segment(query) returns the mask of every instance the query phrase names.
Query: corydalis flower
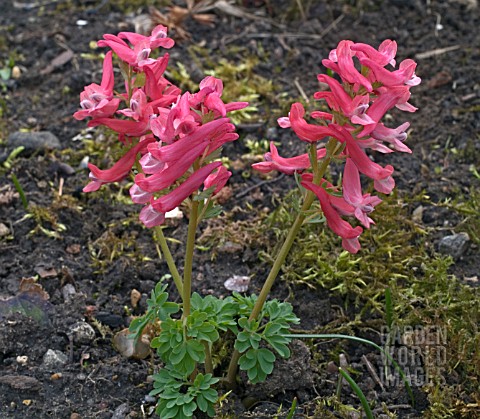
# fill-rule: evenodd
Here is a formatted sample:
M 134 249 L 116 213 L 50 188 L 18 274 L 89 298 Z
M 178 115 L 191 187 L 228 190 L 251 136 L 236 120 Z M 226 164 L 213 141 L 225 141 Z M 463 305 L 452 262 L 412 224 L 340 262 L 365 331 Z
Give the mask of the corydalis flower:
M 114 78 L 112 60 L 112 53 L 110 50 L 106 55 L 103 64 L 103 73 L 102 80 L 100 85 L 93 83 L 85 87 L 85 89 L 80 95 L 80 105 L 82 109 L 74 113 L 74 118 L 78 120 L 82 120 L 88 117 L 109 117 L 114 114 L 118 107 L 121 100 L 113 97 Z
M 107 34 L 97 45 L 110 47 L 123 63 L 126 92 L 113 97 L 113 85 L 112 50 L 106 54 L 101 85 L 91 84 L 81 95 L 81 110 L 74 115 L 78 120 L 90 116 L 89 126 L 105 126 L 117 132 L 121 141 L 131 147 L 111 168 L 103 170 L 89 163 L 91 181 L 84 189 L 85 193 L 98 190 L 103 184 L 120 181 L 130 175 L 133 167 L 138 161 L 140 172 L 135 177 L 135 184 L 129 189 L 133 203 L 145 204 L 140 213 L 140 220 L 148 227 L 160 225 L 165 221 L 165 213 L 175 208 L 204 185 L 203 190 L 212 197 L 219 193 L 231 175 L 211 154 L 227 143 L 238 139 L 235 128 L 225 116 L 228 112 L 246 107 L 249 103 L 243 102 L 224 103 L 222 99 L 223 83 L 220 79 L 210 76 L 203 80 L 197 93 L 183 92 L 163 76 L 168 63 L 168 54 L 154 60 L 150 54 L 155 47 L 171 48 L 174 44 L 173 40 L 167 37 L 167 29 L 160 25 L 155 28 L 150 37 L 128 32 L 120 32 L 118 36 Z M 125 107 L 117 110 L 122 101 Z
M 357 252 L 360 246 L 358 239 L 362 228 L 353 227 L 341 217 L 354 217 L 367 229 L 374 223 L 370 215 L 381 201 L 378 197 L 363 193 L 361 188 L 360 173 L 373 180 L 376 191 L 389 194 L 396 185 L 392 176 L 394 169 L 391 165 L 381 166 L 370 159 L 365 150 L 369 149 L 389 153 L 397 151 L 411 153 L 410 149 L 405 145 L 409 123 L 404 123 L 396 128 L 388 128 L 381 122 L 387 112 L 394 108 L 413 113 L 417 109 L 409 103 L 411 87 L 420 83 L 420 78 L 415 74 L 416 64 L 413 60 L 408 59 L 401 62 L 398 69 L 386 69 L 386 65 L 395 67 L 396 42 L 389 40 L 382 42 L 378 49 L 365 44 L 345 40 L 340 42 L 336 49 L 331 51 L 328 59 L 322 61 L 323 65 L 339 74 L 340 81 L 325 74 L 318 75 L 318 80 L 329 87 L 329 91 L 315 92 L 314 99 L 326 101 L 330 110 L 312 111 L 310 117 L 321 123 L 307 122 L 305 108 L 299 103 L 294 103 L 287 117 L 279 118 L 278 123 L 283 128 L 291 128 L 301 141 L 313 144 L 332 138 L 337 141 L 337 147 L 329 152 L 335 155 L 327 155 L 325 148 L 317 146 L 317 159 L 334 157 L 345 162 L 341 191 L 330 185 L 324 188 L 329 183 L 313 174 L 321 164 L 311 167 L 309 154 L 286 158 L 280 157 L 276 148 L 272 143 L 270 152 L 265 154 L 263 162 L 254 164 L 252 168 L 265 173 L 275 170 L 288 174 L 302 173 L 302 185 L 317 196 L 329 227 L 342 238 L 344 248 L 353 253 Z

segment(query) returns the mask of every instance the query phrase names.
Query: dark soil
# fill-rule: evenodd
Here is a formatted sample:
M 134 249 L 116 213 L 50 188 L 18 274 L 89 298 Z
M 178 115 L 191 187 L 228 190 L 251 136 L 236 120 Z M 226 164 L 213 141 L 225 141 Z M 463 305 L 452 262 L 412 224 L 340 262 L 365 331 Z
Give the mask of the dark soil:
M 134 29 L 133 18 L 149 10 L 143 6 L 128 12 L 115 1 L 64 0 L 31 2 L 0 0 L 0 67 L 13 63 L 20 72 L 0 82 L 0 161 L 1 165 L 15 146 L 6 138 L 18 131 L 49 131 L 59 139 L 61 146 L 46 150 L 34 144 L 14 161 L 13 169 L 0 171 L 0 222 L 9 230 L 0 239 L 0 411 L 0 418 L 129 418 L 150 416 L 154 402 L 147 396 L 151 388 L 147 378 L 153 368 L 152 359 L 134 360 L 124 358 L 112 347 L 112 335 L 128 326 L 131 316 L 144 313 L 147 297 L 159 278 L 168 272 L 166 264 L 159 260 L 149 232 L 136 221 L 138 208 L 108 199 L 108 190 L 86 196 L 80 191 L 87 182 L 88 171 L 76 169 L 87 151 L 83 142 L 74 139 L 87 125 L 72 118 L 84 86 L 100 79 L 101 60 L 89 58 L 89 43 L 108 33 Z M 232 1 L 255 17 L 239 18 L 215 8 L 217 19 L 213 31 L 190 19 L 184 23 L 192 39 L 178 43 L 172 51 L 172 62 L 181 62 L 197 82 L 204 72 L 191 60 L 187 49 L 194 44 L 206 46 L 215 62 L 227 55 L 231 60 L 239 46 L 262 60 L 254 72 L 274 82 L 274 96 L 285 92 L 289 104 L 300 97 L 296 81 L 310 98 L 317 87 L 316 74 L 322 71 L 321 62 L 342 38 L 377 45 L 387 37 L 398 41 L 399 59 L 416 58 L 422 85 L 412 90 L 412 101 L 420 110 L 407 116 L 413 129 L 407 141 L 413 155 L 398 154 L 375 157 L 395 166 L 399 195 L 408 198 L 422 193 L 436 203 L 462 195 L 467 199 L 480 182 L 471 168 L 479 169 L 480 143 L 480 10 L 476 0 L 304 1 L 304 18 L 296 1 Z M 339 349 L 332 340 L 314 347 L 325 355 L 312 354 L 312 348 L 297 340 L 292 344 L 293 358 L 281 364 L 267 383 L 254 387 L 245 384 L 223 407 L 235 417 L 273 417 L 281 404 L 285 409 L 298 397 L 298 417 L 328 417 L 317 408 L 315 403 L 333 396 L 336 390 L 338 357 L 327 357 Z M 202 294 L 228 295 L 222 283 L 232 275 L 255 275 L 249 291 L 258 292 L 269 265 L 259 262 L 260 244 L 251 243 L 240 247 L 225 242 L 212 262 L 209 252 L 197 252 L 195 289 Z M 374 349 L 351 343 L 341 346 L 350 366 L 363 372 L 356 379 L 370 400 L 376 400 L 378 418 L 385 411 L 395 412 L 399 417 L 420 418 L 430 404 L 421 387 L 413 386 L 417 404 L 412 408 L 403 385 L 381 388 L 362 363 L 363 354 L 376 366 L 382 363 Z M 278 283 L 272 296 L 283 299 L 295 294 L 294 306 L 303 330 L 318 330 L 339 318 L 348 298 L 324 289 Z M 234 161 L 246 153 L 245 138 L 283 140 L 284 155 L 293 138 L 288 132 L 275 129 L 272 115 L 264 98 L 257 121 L 240 125 L 241 140 L 224 151 Z M 440 238 L 453 232 L 463 218 L 450 209 L 424 203 L 420 221 L 428 232 L 428 244 L 436 251 Z M 272 196 L 284 196 L 285 179 L 255 188 L 238 202 L 226 203 L 227 210 L 236 209 L 239 219 L 249 223 L 248 203 L 260 208 L 271 205 Z M 477 244 L 472 243 L 452 265 L 451 272 L 464 284 L 477 276 L 480 266 Z M 239 167 L 230 184 L 234 196 L 262 181 L 255 173 L 245 180 Z M 20 280 L 34 276 L 49 297 L 48 302 L 40 289 L 21 293 Z M 17 177 L 33 210 L 25 211 L 11 180 L 12 171 Z M 186 233 L 186 220 L 178 220 L 165 233 L 181 240 Z M 60 351 L 66 358 L 50 365 L 44 359 L 48 350 Z M 344 385 L 342 403 L 360 406 L 358 399 Z M 133 308 L 130 296 L 134 288 L 143 294 L 139 304 Z M 73 53 L 61 63 L 55 59 L 67 50 Z M 380 343 L 377 335 L 365 332 L 360 335 Z M 355 307 L 349 306 L 346 318 L 355 319 Z M 182 261 L 182 247 L 174 248 L 176 259 Z M 359 417 L 339 412 L 337 417 Z M 302 146 L 292 145 L 292 154 Z M 97 154 L 90 158 L 101 164 Z

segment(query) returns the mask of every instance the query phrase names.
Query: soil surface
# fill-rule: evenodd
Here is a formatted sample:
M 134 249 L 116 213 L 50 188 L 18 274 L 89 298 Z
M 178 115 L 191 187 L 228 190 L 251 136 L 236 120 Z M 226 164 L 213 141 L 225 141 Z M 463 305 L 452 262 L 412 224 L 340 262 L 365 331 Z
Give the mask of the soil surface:
M 151 389 L 148 378 L 154 368 L 153 359 L 135 360 L 123 357 L 112 344 L 113 335 L 128 326 L 132 316 L 143 314 L 150 291 L 168 270 L 151 241 L 151 233 L 137 222 L 138 207 L 127 203 L 127 199 L 110 200 L 108 192 L 123 194 L 119 187 L 86 196 L 80 191 L 89 179 L 81 159 L 86 156 L 99 165 L 102 159 L 88 141 L 101 141 L 102 132 L 86 130 L 86 123 L 73 120 L 82 87 L 100 79 L 101 61 L 90 45 L 104 34 L 141 28 L 141 22 L 148 24 L 149 10 L 145 1 L 127 10 L 123 2 L 82 0 L 30 1 L 0 0 L 0 92 L 0 227 L 0 418 L 127 418 L 151 416 L 155 401 L 147 395 Z M 240 141 L 225 148 L 224 153 L 234 161 L 248 153 L 247 140 L 267 139 L 282 142 L 284 154 L 302 151 L 289 131 L 276 129 L 273 109 L 284 97 L 283 112 L 304 93 L 310 98 L 318 88 L 316 74 L 322 72 L 321 61 L 343 38 L 378 46 L 383 39 L 395 39 L 399 46 L 398 60 L 412 58 L 418 62 L 417 73 L 424 81 L 412 91 L 412 102 L 420 111 L 406 116 L 412 127 L 407 143 L 414 153 L 374 156 L 380 162 L 394 165 L 399 196 L 406 198 L 422 194 L 435 204 L 462 195 L 466 199 L 479 184 L 480 128 L 480 10 L 476 0 L 256 1 L 229 2 L 244 14 L 236 15 L 221 2 L 210 11 L 217 17 L 213 29 L 187 18 L 182 27 L 191 35 L 172 48 L 171 62 L 181 62 L 195 83 L 203 77 L 202 62 L 191 60 L 191 45 L 206 47 L 213 61 L 255 56 L 260 60 L 252 72 L 273 82 L 273 91 L 261 98 L 258 117 L 239 124 Z M 297 417 L 330 417 L 315 410 L 315 402 L 334 396 L 338 383 L 337 358 L 326 356 L 338 349 L 332 340 L 314 347 L 325 352 L 320 363 L 307 344 L 294 340 L 291 360 L 280 363 L 267 383 L 253 387 L 246 383 L 225 403 L 224 412 L 236 417 L 271 417 L 298 397 Z M 233 275 L 253 276 L 249 291 L 258 292 L 269 265 L 258 260 L 263 244 L 246 240 L 246 245 L 226 240 L 215 251 L 214 261 L 206 251 L 197 251 L 194 287 L 201 294 L 229 295 L 223 282 Z M 379 356 L 374 349 L 351 343 L 341 346 L 350 367 L 362 372 L 355 378 L 370 400 L 375 399 L 377 417 L 393 412 L 399 417 L 420 418 L 430 404 L 421 386 L 413 386 L 417 404 L 410 407 L 408 395 L 401 384 L 384 388 L 367 369 L 364 359 L 378 367 Z M 271 296 L 283 299 L 295 294 L 294 306 L 303 330 L 319 330 L 343 316 L 353 320 L 361 308 L 352 306 L 343 314 L 347 297 L 322 289 L 279 282 Z M 248 209 L 270 207 L 273 197 L 283 196 L 289 180 L 276 178 L 270 183 L 240 164 L 229 183 L 234 195 L 242 198 L 225 206 L 241 229 L 256 212 Z M 432 252 L 438 250 L 441 238 L 452 233 L 463 218 L 448 208 L 425 204 L 414 214 L 427 233 Z M 450 270 L 460 283 L 473 285 L 480 267 L 478 247 L 473 238 L 469 246 L 462 248 Z M 186 234 L 186 220 L 171 220 L 165 235 L 182 240 Z M 11 173 L 16 175 L 30 206 L 26 211 L 12 181 Z M 342 402 L 359 408 L 360 402 L 344 384 Z M 9 168 L 7 158 L 19 143 L 25 147 Z M 360 417 L 355 413 L 334 413 L 330 406 L 331 417 Z M 182 245 L 173 248 L 176 259 L 182 261 Z M 378 333 L 360 335 L 380 343 Z M 139 302 L 132 301 L 132 289 L 142 294 Z M 166 1 L 156 3 L 165 12 Z M 392 126 L 401 123 L 394 114 Z M 41 137 L 29 134 L 46 131 Z

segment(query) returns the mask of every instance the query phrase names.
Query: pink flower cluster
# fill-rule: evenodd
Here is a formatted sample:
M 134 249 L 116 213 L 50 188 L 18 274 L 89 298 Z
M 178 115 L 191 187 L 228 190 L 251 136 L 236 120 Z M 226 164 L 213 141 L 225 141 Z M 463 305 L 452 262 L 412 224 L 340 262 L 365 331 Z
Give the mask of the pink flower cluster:
M 265 161 L 252 166 L 263 174 L 274 170 L 289 174 L 302 173 L 302 185 L 316 195 L 329 227 L 342 238 L 342 245 L 348 252 L 355 253 L 361 248 L 358 239 L 363 230 L 360 226 L 354 227 L 342 217 L 354 217 L 367 229 L 374 221 L 368 216 L 381 201 L 378 197 L 363 193 L 360 180 L 360 173 L 374 180 L 374 188 L 379 192 L 389 194 L 395 185 L 392 175 L 394 168 L 390 165 L 383 167 L 371 160 L 365 152 L 365 148 L 385 153 L 397 151 L 412 153 L 404 143 L 407 137 L 408 121 L 396 128 L 388 128 L 381 121 L 387 112 L 395 107 L 403 111 L 415 112 L 416 108 L 409 103 L 410 87 L 417 85 L 422 81 L 415 74 L 416 63 L 410 59 L 403 60 L 395 71 L 397 45 L 395 41 L 386 40 L 376 49 L 366 44 L 343 40 L 329 53 L 329 58 L 322 61 L 323 65 L 337 74 L 341 80 L 322 74 L 318 74 L 318 80 L 329 86 L 329 91 L 316 92 L 313 98 L 325 100 L 330 112 L 317 111 L 311 112 L 310 116 L 318 120 L 320 124 L 310 124 L 304 118 L 306 112 L 300 103 L 293 103 L 288 117 L 278 119 L 281 128 L 291 128 L 303 142 L 316 143 L 329 137 L 334 138 L 344 146 L 342 152 L 336 157 L 345 160 L 341 192 L 337 190 L 324 179 L 313 184 L 314 175 L 309 172 L 311 164 L 308 154 L 287 158 L 280 157 L 272 141 L 270 152 L 265 154 Z M 325 148 L 317 147 L 317 159 L 325 158 L 327 152 Z M 388 64 L 392 66 L 392 70 L 387 69 Z
M 130 174 L 134 165 L 138 162 L 141 168 L 130 191 L 134 203 L 145 204 L 140 213 L 140 219 L 148 228 L 162 224 L 165 219 L 165 213 L 174 209 L 203 185 L 205 189 L 211 189 L 213 195 L 218 193 L 231 175 L 218 161 L 214 161 L 212 154 L 224 144 L 238 138 L 234 126 L 226 116 L 228 112 L 246 107 L 246 102 L 223 103 L 222 98 L 223 84 L 221 80 L 210 76 L 201 81 L 197 93 L 183 92 L 164 77 L 169 57 L 167 53 L 158 58 L 151 58 L 152 51 L 158 47 L 171 48 L 175 42 L 167 36 L 167 28 L 160 25 L 153 29 L 151 37 L 122 31 L 118 36 L 108 34 L 98 42 L 99 46 L 111 48 L 123 63 L 123 72 L 127 74 L 124 94 L 115 94 L 114 89 L 114 76 L 111 50 L 106 54 L 103 66 L 103 77 L 100 85 L 90 83 L 80 95 L 80 109 L 73 116 L 80 121 L 90 116 L 89 127 L 103 125 L 117 132 L 122 143 L 130 148 L 110 169 L 102 170 L 93 164 L 89 164 L 91 182 L 84 188 L 84 192 L 96 191 L 104 184 L 122 180 Z

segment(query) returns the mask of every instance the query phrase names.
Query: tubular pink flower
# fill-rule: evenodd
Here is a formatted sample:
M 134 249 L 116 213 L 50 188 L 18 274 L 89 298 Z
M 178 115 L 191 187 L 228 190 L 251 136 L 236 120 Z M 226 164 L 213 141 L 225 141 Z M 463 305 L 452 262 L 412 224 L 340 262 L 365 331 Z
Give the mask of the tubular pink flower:
M 130 100 L 130 108 L 123 109 L 117 112 L 118 113 L 138 121 L 142 118 L 145 111 L 147 107 L 147 98 L 143 89 L 135 89 Z
M 150 204 L 143 207 L 139 214 L 139 218 L 146 227 L 151 228 L 163 224 L 165 220 L 165 213 L 162 213 L 155 210 Z
M 336 80 L 326 75 L 320 74 L 317 77 L 319 81 L 328 84 L 332 92 L 316 92 L 313 98 L 318 99 L 325 98 L 330 107 L 337 111 L 341 111 L 345 116 L 349 117 L 352 123 L 364 125 L 370 124 L 375 122 L 366 113 L 369 106 L 369 95 L 357 95 L 352 99 L 346 92 L 341 84 Z
M 199 127 L 189 135 L 185 136 L 170 144 L 165 146 L 160 146 L 160 144 L 156 143 L 151 144 L 148 148 L 148 150 L 156 159 L 165 163 L 174 162 L 184 157 L 189 151 L 191 149 L 201 143 L 205 143 L 213 136 L 215 132 L 223 128 L 234 126 L 229 123 L 229 118 L 222 118 L 207 123 Z
M 175 189 L 169 193 L 155 200 L 152 197 L 151 205 L 156 212 L 165 213 L 172 210 L 177 207 L 195 191 L 199 188 L 209 174 L 217 167 L 221 166 L 221 162 L 212 162 L 193 173 L 188 179 Z
M 406 122 L 395 129 L 387 128 L 383 123 L 379 123 L 372 132 L 371 135 L 374 139 L 386 142 L 392 144 L 394 150 L 401 152 L 413 153 L 404 143 L 407 137 L 406 131 L 409 127 L 410 123 Z
M 358 72 L 354 65 L 353 58 L 354 52 L 350 49 L 354 43 L 348 40 L 344 40 L 339 43 L 335 51 L 328 60 L 322 60 L 322 64 L 326 67 L 331 69 L 339 74 L 342 79 L 352 84 L 364 86 L 368 92 L 372 92 L 373 88 L 369 80 L 364 76 Z M 336 58 L 337 62 L 336 63 L 330 58 Z
M 118 107 L 121 99 L 113 98 L 113 92 L 114 80 L 112 60 L 112 53 L 110 50 L 106 55 L 103 64 L 103 71 L 102 80 L 100 86 L 94 83 L 88 85 L 80 95 L 80 105 L 82 109 L 74 113 L 74 118 L 81 121 L 87 117 L 99 118 L 97 117 L 108 117 L 114 114 Z
M 160 191 L 172 185 L 176 181 L 181 178 L 194 162 L 203 152 L 207 146 L 207 142 L 201 142 L 191 149 L 178 160 L 165 166 L 162 170 L 148 177 L 147 177 L 142 173 L 135 175 L 135 184 L 143 190 L 143 191 L 152 193 L 155 192 Z
M 216 117 L 220 116 L 224 117 L 229 112 L 236 110 L 242 109 L 248 106 L 248 102 L 234 102 L 226 104 L 222 101 L 221 96 L 223 92 L 223 81 L 212 76 L 208 76 L 199 83 L 200 91 L 190 96 L 190 104 L 193 108 L 202 110 L 202 115 L 212 111 Z
M 94 127 L 100 125 L 104 125 L 117 132 L 126 135 L 134 137 L 139 137 L 144 135 L 148 133 L 149 129 L 149 123 L 148 119 L 141 120 L 139 121 L 123 120 L 111 118 L 97 118 L 88 122 L 88 127 Z
M 120 32 L 118 35 L 119 38 L 126 39 L 134 46 L 142 42 L 147 41 L 152 49 L 156 48 L 161 47 L 168 49 L 172 48 L 175 44 L 174 40 L 167 37 L 168 28 L 162 25 L 157 25 L 152 31 L 151 36 L 145 36 L 140 34 L 129 32 Z
M 361 58 L 361 54 L 359 52 L 364 54 L 368 58 L 374 61 L 379 65 L 383 67 L 390 63 L 394 68 L 396 64 L 395 58 L 397 51 L 397 42 L 389 40 L 385 40 L 379 45 L 378 51 L 374 48 L 367 44 L 361 43 L 356 43 L 351 46 L 352 51 L 355 51 L 357 56 Z
M 366 193 L 365 196 L 362 192 L 359 172 L 354 162 L 349 158 L 347 157 L 342 181 L 343 189 L 343 199 L 349 204 L 354 207 L 354 216 L 368 229 L 373 221 L 366 215 L 373 211 L 375 206 L 383 201 L 379 198 Z
M 150 152 L 147 152 L 139 161 L 139 162 L 142 167 L 143 172 L 146 174 L 152 174 L 156 173 L 160 171 L 164 168 L 165 164 L 166 163 L 162 162 L 154 157 Z
M 130 188 L 129 193 L 130 195 L 133 203 L 138 204 L 144 204 L 149 203 L 153 194 L 151 192 L 147 192 L 143 190 L 136 184 L 135 184 Z
M 363 230 L 360 226 L 354 228 L 346 221 L 342 219 L 331 203 L 327 192 L 323 188 L 308 181 L 302 181 L 301 185 L 315 194 L 319 200 L 322 210 L 327 221 L 327 224 L 332 231 L 343 239 L 342 244 L 343 248 L 351 253 L 357 253 L 360 248 L 360 245 L 358 239 Z
M 106 34 L 102 37 L 105 39 L 97 41 L 97 45 L 100 47 L 108 47 L 112 49 L 122 61 L 124 61 L 132 65 L 135 65 L 137 57 L 135 53 L 129 45 L 124 41 L 117 36 L 110 34 Z
M 227 170 L 224 166 L 220 166 L 215 172 L 208 175 L 204 182 L 205 189 L 208 189 L 212 187 L 215 187 L 214 191 L 212 196 L 216 195 L 225 185 L 232 174 L 231 172 Z
M 391 109 L 398 104 L 401 98 L 405 96 L 405 92 L 401 90 L 395 89 L 384 89 L 378 97 L 374 101 L 367 111 L 368 116 L 372 122 L 368 124 L 364 125 L 364 128 L 358 136 L 361 137 L 368 135 L 374 130 L 379 122 L 384 116 L 387 111 Z
M 176 136 L 184 136 L 194 132 L 199 123 L 196 121 L 194 112 L 190 109 L 189 100 L 190 95 L 188 92 L 178 97 L 177 103 L 173 105 L 167 114 L 166 121 L 164 115 L 161 115 L 160 118 L 155 118 L 150 121 L 152 132 L 164 142 L 169 143 L 173 142 Z
M 391 149 L 385 145 L 380 141 L 379 141 L 374 138 L 370 137 L 370 138 L 363 140 L 356 140 L 357 144 L 363 149 L 369 149 L 377 151 L 381 153 L 388 154 L 393 152 L 395 151 Z
M 296 172 L 300 172 L 310 167 L 311 165 L 308 153 L 290 158 L 284 158 L 279 156 L 277 148 L 272 140 L 270 143 L 270 152 L 266 153 L 264 156 L 265 161 L 263 162 L 253 164 L 252 168 L 262 173 L 268 173 L 275 170 L 290 175 Z M 317 150 L 317 160 L 326 156 L 326 148 Z
M 290 111 L 289 116 L 291 127 L 300 139 L 311 143 L 321 140 L 328 136 L 335 136 L 335 131 L 329 126 L 321 126 L 309 124 L 303 119 L 305 111 L 301 103 L 294 103 L 291 107 Z
M 154 65 L 156 60 L 149 58 L 151 51 L 159 46 L 169 49 L 174 45 L 174 41 L 170 38 L 166 37 L 166 28 L 160 25 L 154 29 L 151 37 L 129 32 L 120 32 L 118 36 L 110 34 L 105 34 L 102 39 L 96 44 L 100 47 L 110 47 L 118 56 L 122 60 L 135 67 L 141 68 L 145 66 Z M 122 39 L 127 39 L 133 46 L 133 50 L 126 42 Z
M 395 185 L 393 178 L 391 176 L 394 170 L 392 166 L 388 165 L 383 168 L 368 157 L 360 147 L 350 133 L 344 129 L 338 129 L 338 135 L 346 144 L 345 154 L 352 159 L 359 171 L 375 181 L 374 186 L 377 191 L 388 194 L 392 191 Z
M 179 88 L 171 84 L 168 80 L 163 77 L 164 72 L 167 66 L 169 58 L 169 54 L 167 53 L 162 57 L 157 59 L 155 63 L 149 66 L 145 66 L 143 70 L 145 74 L 145 83 L 144 90 L 146 94 L 155 105 L 161 107 L 166 107 L 176 102 L 181 92 Z
M 82 190 L 85 192 L 90 192 L 98 190 L 102 184 L 116 182 L 124 179 L 130 172 L 134 163 L 135 163 L 137 154 L 146 150 L 148 143 L 154 140 L 153 138 L 146 138 L 145 140 L 138 143 L 133 147 L 109 169 L 103 170 L 100 169 L 96 166 L 90 163 L 87 165 L 91 172 L 89 177 L 93 180 Z
M 408 84 L 406 85 L 413 86 L 418 85 L 421 81 L 421 79 L 415 75 L 415 69 L 417 64 L 412 59 L 407 59 L 401 62 L 397 71 L 389 71 L 370 58 L 360 58 L 361 63 L 372 70 L 375 76 L 377 81 L 381 82 L 385 86 L 394 86 Z

